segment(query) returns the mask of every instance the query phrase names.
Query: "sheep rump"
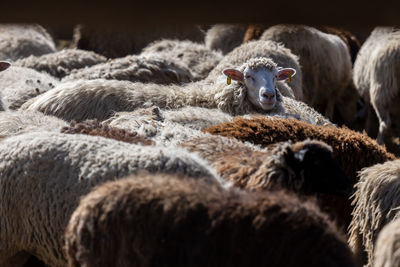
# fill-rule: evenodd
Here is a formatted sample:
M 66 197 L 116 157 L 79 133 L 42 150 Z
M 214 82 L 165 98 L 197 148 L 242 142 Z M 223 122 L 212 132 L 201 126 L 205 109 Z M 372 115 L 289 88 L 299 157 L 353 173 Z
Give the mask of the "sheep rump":
M 396 219 L 386 225 L 379 233 L 374 254 L 374 258 L 373 267 L 393 267 L 400 266 L 400 247 L 399 245 L 400 235 L 399 231 L 400 227 L 400 219 Z
M 256 266 L 264 265 L 273 266 L 353 266 L 350 252 L 343 238 L 311 202 L 300 203 L 295 197 L 287 195 L 280 191 L 265 195 L 243 193 L 232 190 L 224 190 L 196 181 L 183 180 L 172 176 L 158 175 L 159 176 L 135 175 L 122 180 L 105 184 L 97 188 L 83 199 L 71 218 L 66 233 L 66 249 L 70 266 L 114 265 L 131 266 Z
M 141 56 L 148 58 L 161 58 L 168 61 L 178 62 L 190 70 L 194 81 L 200 80 L 206 78 L 209 73 L 219 62 L 223 57 L 221 53 L 216 51 L 213 51 L 207 48 L 202 44 L 196 43 L 186 40 L 187 41 L 173 40 L 159 40 L 150 44 L 142 50 Z
M 351 62 L 350 53 L 345 42 L 336 35 L 328 34 L 311 27 L 300 25 L 275 25 L 264 31 L 260 39 L 264 41 L 273 41 L 280 42 L 284 45 L 300 58 L 300 64 L 303 69 L 303 96 L 305 102 L 332 120 L 335 104 L 342 94 L 351 80 Z M 351 103 L 356 108 L 355 103 Z
M 241 45 L 247 26 L 239 24 L 214 24 L 207 32 L 204 41 L 206 46 L 210 49 L 220 51 L 225 55 L 232 51 L 236 47 Z
M 232 137 L 258 145 L 265 146 L 278 142 L 291 140 L 294 142 L 303 141 L 309 138 L 324 142 L 333 148 L 335 158 L 338 160 L 348 176 L 352 179 L 353 183 L 358 182 L 357 174 L 362 168 L 367 167 L 390 160 L 394 160 L 396 156 L 387 152 L 384 147 L 378 145 L 375 140 L 371 139 L 365 134 L 353 131 L 345 127 L 325 126 L 311 125 L 307 123 L 292 119 L 287 119 L 268 117 L 256 116 L 250 119 L 240 117 L 234 118 L 233 122 L 228 122 L 206 128 L 204 132 L 228 137 Z
M 4 242 L 0 250 L 0 265 L 6 264 L 8 259 L 22 251 L 32 254 L 50 266 L 66 266 L 66 260 L 62 250 L 62 237 L 70 216 L 78 204 L 79 198 L 89 192 L 93 186 L 144 170 L 151 172 L 160 172 L 181 174 L 194 179 L 203 179 L 209 183 L 219 185 L 220 179 L 213 169 L 195 155 L 178 148 L 166 148 L 135 145 L 96 136 L 66 134 L 45 132 L 38 132 L 4 138 L 0 143 L 0 187 L 2 191 L 0 199 L 0 239 Z
M 0 24 L 0 59 L 14 61 L 32 55 L 39 56 L 45 54 L 56 52 L 54 41 L 45 29 L 41 26 L 37 24 Z
M 87 68 L 74 70 L 67 76 L 62 81 L 71 81 L 81 79 L 91 79 L 124 80 L 134 82 L 149 82 L 161 84 L 180 83 L 190 82 L 193 78 L 190 70 L 183 65 L 177 60 L 173 61 L 156 58 L 149 59 L 139 56 L 125 56 L 127 57 L 113 59 Z
M 26 101 L 52 89 L 60 82 L 57 79 L 45 73 L 41 73 L 35 70 L 28 68 L 22 67 L 12 66 L 6 71 L 0 73 L 0 91 L 5 110 L 16 110 L 20 108 Z
M 54 131 L 58 132 L 63 127 L 67 126 L 66 122 L 62 120 L 52 116 L 47 116 L 40 112 L 36 112 L 16 111 L 5 111 L 0 113 L 0 138 L 26 133 L 32 132 L 43 131 Z
M 374 135 L 378 129 L 378 143 L 386 145 L 389 150 L 399 154 L 400 148 L 397 138 L 400 129 L 398 115 L 400 114 L 400 110 L 397 103 L 400 99 L 400 83 L 399 79 L 400 69 L 400 30 L 391 28 L 381 28 L 377 27 L 371 34 L 361 48 L 354 65 L 353 78 L 357 89 L 363 97 L 365 102 L 368 103 L 368 114 L 367 129 L 369 134 Z M 377 126 L 374 120 L 375 113 L 379 121 Z
M 45 72 L 59 79 L 63 78 L 63 77 L 68 75 L 72 70 L 79 69 L 101 63 L 106 62 L 106 58 L 93 52 L 76 49 L 66 49 L 53 53 L 47 54 L 40 56 L 30 56 L 19 60 L 13 63 L 14 66 L 18 66 L 31 68 L 36 70 L 40 72 Z
M 196 25 L 184 25 L 180 24 L 173 25 L 171 24 L 167 25 L 163 24 L 152 28 L 141 28 L 130 29 L 130 35 L 123 31 L 107 28 L 103 28 L 101 29 L 86 25 L 77 25 L 74 29 L 73 38 L 71 46 L 74 48 L 93 51 L 109 58 L 116 58 L 134 54 L 139 54 L 143 48 L 153 41 L 166 38 L 170 39 L 189 40 L 196 42 L 203 42 L 204 38 L 204 32 Z
M 349 244 L 359 262 L 368 266 L 372 266 L 377 237 L 384 226 L 393 220 L 398 219 L 400 215 L 398 208 L 400 205 L 399 193 L 400 187 L 400 160 L 389 161 L 366 168 L 360 171 L 359 175 L 360 179 L 356 186 L 356 190 L 353 197 L 353 206 L 354 204 L 353 217 L 349 230 Z

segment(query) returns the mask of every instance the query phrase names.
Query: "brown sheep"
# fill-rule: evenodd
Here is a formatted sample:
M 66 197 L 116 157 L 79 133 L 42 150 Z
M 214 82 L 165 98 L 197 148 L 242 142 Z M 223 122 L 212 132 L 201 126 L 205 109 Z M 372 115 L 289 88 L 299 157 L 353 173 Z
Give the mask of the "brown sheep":
M 213 166 L 221 177 L 235 186 L 249 190 L 262 191 L 268 191 L 283 188 L 294 192 L 303 197 L 316 196 L 321 208 L 329 214 L 345 232 L 350 220 L 350 212 L 344 214 L 343 207 L 350 211 L 350 205 L 345 206 L 352 188 L 352 183 L 338 163 L 333 157 L 332 148 L 322 142 L 307 140 L 293 144 L 289 142 L 283 142 L 271 145 L 264 149 L 233 139 L 220 136 L 205 135 L 182 143 L 181 146 L 192 152 L 196 152 Z
M 151 145 L 154 143 L 150 140 L 148 140 L 138 136 L 136 132 L 131 132 L 121 129 L 102 124 L 97 120 L 86 120 L 86 121 L 79 123 L 72 121 L 70 125 L 61 129 L 61 133 L 76 134 L 85 134 L 95 136 L 100 136 L 126 142 L 128 143 L 146 145 Z
M 395 159 L 394 155 L 386 151 L 384 147 L 380 146 L 365 134 L 359 133 L 351 130 L 344 127 L 340 128 L 333 126 L 317 126 L 292 119 L 282 119 L 276 118 L 256 117 L 249 119 L 238 117 L 234 121 L 206 128 L 204 132 L 221 135 L 228 137 L 234 137 L 242 141 L 247 141 L 256 144 L 264 146 L 279 142 L 291 140 L 295 142 L 311 139 L 319 140 L 324 142 L 332 147 L 334 156 L 342 167 L 353 185 L 358 181 L 357 172 L 363 168 L 379 163 Z M 347 199 L 338 200 L 338 202 L 335 207 L 343 213 L 341 217 L 345 225 L 349 224 L 351 220 L 351 202 Z M 331 202 L 329 198 L 325 201 Z
M 257 189 L 273 189 L 278 187 L 300 192 L 304 194 L 323 193 L 346 194 L 350 193 L 350 181 L 338 163 L 333 157 L 332 148 L 320 141 L 307 140 L 293 144 L 290 142 L 282 142 L 268 146 L 268 149 L 257 149 L 257 147 L 232 139 L 219 136 L 211 136 L 207 135 L 189 140 L 181 144 L 181 146 L 192 152 L 196 152 L 214 166 L 222 178 L 239 187 L 252 190 Z
M 295 197 L 281 191 L 273 192 L 267 195 L 222 189 L 218 187 L 210 186 L 201 181 L 190 181 L 162 174 L 150 176 L 143 174 L 104 184 L 83 198 L 71 218 L 65 234 L 66 246 L 66 253 L 70 266 L 155 266 L 159 267 L 170 266 L 208 266 L 229 267 L 244 266 L 295 266 L 299 267 L 328 266 L 354 266 L 351 253 L 343 237 L 312 202 L 301 202 Z
M 324 143 L 316 141 L 308 141 L 294 143 L 284 142 L 274 145 L 265 150 L 260 149 L 253 145 L 220 136 L 205 135 L 185 142 L 179 145 L 190 151 L 199 153 L 200 157 L 206 160 L 213 165 L 224 180 L 236 186 L 250 190 L 269 190 L 279 188 L 284 188 L 302 195 L 320 194 L 321 206 L 330 213 L 340 226 L 346 226 L 346 218 L 342 218 L 342 210 L 338 211 L 331 207 L 331 203 L 325 203 L 326 194 L 337 202 L 343 198 L 347 199 L 351 189 L 352 184 L 340 166 L 332 156 L 332 149 Z M 97 135 L 122 141 L 136 143 L 141 140 L 136 134 L 101 124 L 96 120 L 88 120 L 81 123 L 72 123 L 70 127 L 64 127 L 61 132 L 68 133 Z M 143 139 L 142 143 L 151 141 Z M 323 175 L 326 171 L 330 175 Z
M 224 123 L 206 128 L 204 132 L 230 137 L 234 137 L 242 141 L 247 141 L 254 144 L 265 146 L 279 142 L 291 140 L 295 142 L 311 139 L 319 140 L 324 142 L 333 148 L 334 157 L 338 160 L 346 173 L 352 181 L 353 185 L 358 180 L 357 173 L 361 169 L 378 163 L 382 163 L 388 160 L 394 160 L 395 156 L 387 151 L 384 147 L 378 145 L 375 140 L 369 138 L 366 134 L 353 131 L 345 127 L 325 126 L 319 126 L 313 125 L 293 119 L 284 119 L 268 117 L 256 116 L 250 119 L 239 117 L 235 118 L 233 122 Z

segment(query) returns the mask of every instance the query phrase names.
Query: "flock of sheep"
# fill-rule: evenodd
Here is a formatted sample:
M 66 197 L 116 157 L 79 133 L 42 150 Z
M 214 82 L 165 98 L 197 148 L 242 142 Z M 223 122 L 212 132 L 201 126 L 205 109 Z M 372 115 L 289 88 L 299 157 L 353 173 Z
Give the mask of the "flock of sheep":
M 349 32 L 328 27 L 315 28 L 301 25 L 238 25 L 188 26 L 159 31 L 129 34 L 77 26 L 69 48 L 58 49 L 52 36 L 40 25 L 0 24 L 0 266 L 303 266 L 348 266 L 393 267 L 400 265 L 400 161 L 395 158 L 400 155 L 400 29 L 377 27 L 362 44 Z

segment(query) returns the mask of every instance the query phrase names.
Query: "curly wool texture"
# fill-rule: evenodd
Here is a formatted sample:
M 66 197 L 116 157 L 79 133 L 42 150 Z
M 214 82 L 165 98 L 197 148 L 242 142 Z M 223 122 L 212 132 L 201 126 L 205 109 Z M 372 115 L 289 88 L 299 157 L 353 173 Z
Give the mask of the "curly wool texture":
M 6 60 L 13 61 L 33 55 L 38 56 L 45 54 L 56 52 L 56 48 L 53 40 L 46 30 L 41 26 L 37 24 L 0 24 L 0 60 Z
M 349 223 L 350 212 L 344 213 L 343 208 L 350 209 L 350 204 L 346 202 L 351 186 L 350 181 L 332 155 L 332 148 L 321 142 L 310 140 L 295 143 L 283 142 L 271 145 L 264 149 L 235 139 L 221 136 L 211 136 L 207 135 L 187 140 L 179 145 L 192 152 L 196 152 L 213 166 L 223 179 L 238 187 L 254 191 L 269 191 L 283 188 L 302 196 L 317 195 L 320 207 L 334 219 L 340 227 L 346 229 Z
M 307 123 L 292 119 L 287 119 L 256 117 L 252 119 L 239 118 L 235 118 L 233 122 L 224 123 L 220 125 L 209 127 L 203 131 L 207 133 L 216 134 L 228 137 L 232 137 L 258 145 L 265 146 L 278 142 L 291 140 L 295 142 L 303 141 L 307 139 L 313 139 L 322 141 L 331 146 L 335 157 L 351 181 L 352 186 L 358 181 L 357 172 L 363 168 L 387 161 L 395 159 L 394 155 L 388 152 L 365 134 L 363 134 L 344 128 L 340 128 L 333 126 L 319 126 L 311 125 Z M 352 207 L 348 198 L 335 200 L 330 198 L 326 198 L 326 202 L 336 202 L 335 207 L 337 211 L 341 214 L 339 223 L 345 227 L 350 224 Z
M 400 266 L 400 231 L 399 233 L 400 225 L 400 219 L 396 219 L 386 225 L 380 232 L 377 239 L 375 247 L 374 256 L 373 267 L 393 267 Z
M 111 126 L 115 125 L 121 128 L 128 128 L 140 126 L 146 123 L 150 124 L 156 121 L 167 123 L 167 122 L 174 123 L 196 130 L 201 130 L 207 127 L 225 122 L 232 121 L 234 117 L 217 109 L 212 109 L 197 107 L 189 107 L 191 106 L 178 109 L 166 110 L 162 110 L 157 107 L 154 107 L 138 109 L 132 112 L 117 112 L 103 123 L 108 124 Z
M 5 111 L 0 113 L 0 137 L 5 137 L 12 136 L 25 133 L 41 131 L 48 131 L 59 132 L 61 128 L 67 126 L 67 122 L 52 116 L 47 116 L 42 113 L 38 112 L 12 111 Z
M 386 162 L 382 164 L 377 164 L 371 167 L 363 169 L 359 174 L 360 179 L 356 186 L 357 189 L 353 197 L 353 206 L 354 204 L 353 218 L 349 230 L 349 244 L 355 254 L 358 258 L 363 259 L 363 253 L 367 252 L 367 262 L 362 262 L 368 266 L 373 266 L 373 255 L 375 250 L 377 237 L 384 226 L 390 222 L 400 217 L 399 209 L 400 203 L 399 195 L 400 193 L 400 160 L 395 160 Z
M 299 151 L 308 145 L 318 146 L 331 152 L 331 148 L 327 146 L 323 143 L 309 140 L 293 144 L 290 142 L 282 142 L 271 146 L 266 149 L 262 149 L 249 143 L 244 143 L 237 140 L 220 136 L 210 136 L 196 138 L 183 142 L 180 146 L 192 152 L 196 152 L 214 166 L 221 177 L 236 186 L 250 190 L 282 188 L 298 192 L 305 193 L 307 189 L 303 183 L 305 182 L 295 170 L 299 166 L 290 166 L 289 157 L 294 156 L 295 152 Z
M 52 89 L 60 82 L 55 78 L 45 73 L 41 73 L 35 70 L 29 68 L 12 66 L 6 71 L 0 73 L 0 91 L 5 110 L 16 110 L 20 108 L 26 101 Z
M 315 125 L 323 125 L 321 126 L 329 125 L 333 125 L 331 121 L 319 113 L 313 108 L 309 106 L 305 103 L 288 97 L 283 97 L 282 105 L 285 111 L 284 115 L 289 117 L 293 117 L 299 120 Z M 280 115 L 279 113 L 275 115 Z
M 271 58 L 279 67 L 289 67 L 296 70 L 296 74 L 290 83 L 283 81 L 277 81 L 276 86 L 284 96 L 294 98 L 297 100 L 303 100 L 302 77 L 302 70 L 299 63 L 299 58 L 281 44 L 271 41 L 253 41 L 241 45 L 226 55 L 214 69 L 210 73 L 206 79 L 210 82 L 215 80 L 221 74 L 224 69 L 242 65 L 250 59 L 261 57 Z
M 80 123 L 77 123 L 74 121 L 71 122 L 70 126 L 64 127 L 61 129 L 61 133 L 74 134 L 85 134 L 95 136 L 100 136 L 113 139 L 119 141 L 121 141 L 133 144 L 148 145 L 154 144 L 149 140 L 139 137 L 136 132 L 129 132 L 123 129 L 116 128 L 101 124 L 98 120 L 88 120 Z
M 0 143 L 0 186 L 1 190 L 0 199 L 0 238 L 2 242 L 0 249 L 0 263 L 3 267 L 10 258 L 20 252 L 24 252 L 32 254 L 50 266 L 66 266 L 66 259 L 62 249 L 63 245 L 63 235 L 71 214 L 77 206 L 80 198 L 90 192 L 93 187 L 102 183 L 144 170 L 154 173 L 161 172 L 187 176 L 192 179 L 203 179 L 211 184 L 220 185 L 220 179 L 213 169 L 195 155 L 181 149 L 134 145 L 96 136 L 63 134 L 59 133 L 39 132 L 5 138 Z
M 337 101 L 344 92 L 351 79 L 351 62 L 350 53 L 345 43 L 338 36 L 324 33 L 314 28 L 301 25 L 275 25 L 266 30 L 259 40 L 268 41 L 274 41 L 282 43 L 286 47 L 294 54 L 298 56 L 303 73 L 303 98 L 305 102 L 332 120 L 335 105 Z M 356 102 L 346 104 L 354 106 L 354 114 L 356 108 Z M 352 116 L 353 114 L 346 114 L 346 116 Z
M 186 40 L 187 41 L 173 40 L 159 40 L 150 44 L 142 50 L 141 56 L 151 59 L 152 57 L 161 58 L 167 61 L 178 62 L 190 70 L 194 81 L 200 80 L 206 78 L 209 73 L 219 62 L 223 57 L 221 53 L 217 51 L 214 51 L 208 48 L 203 44 L 196 43 Z
M 246 193 L 233 190 L 222 190 L 199 181 L 183 180 L 173 176 L 157 175 L 135 175 L 125 179 L 105 184 L 97 188 L 83 199 L 71 218 L 66 234 L 66 249 L 70 266 L 112 266 L 116 264 L 122 266 L 235 266 L 349 266 L 354 266 L 351 258 L 351 254 L 343 237 L 312 202 L 301 202 L 295 197 L 281 191 L 273 192 L 267 195 Z
M 155 83 L 160 84 L 183 83 L 189 82 L 193 80 L 192 74 L 189 69 L 178 61 L 167 60 L 159 58 L 148 58 L 132 55 L 121 58 L 118 58 L 86 68 L 71 71 L 70 75 L 66 76 L 62 81 L 71 81 L 81 79 L 93 80 L 94 79 L 123 80 L 134 82 Z
M 157 40 L 164 39 L 169 39 L 188 40 L 200 43 L 204 41 L 204 32 L 196 25 L 164 23 L 147 27 L 137 27 L 129 28 L 129 35 L 125 28 L 125 31 L 111 28 L 101 28 L 85 25 L 77 25 L 74 29 L 72 44 L 72 47 L 96 52 L 109 58 L 116 58 L 134 54 L 139 54 L 144 47 Z
M 233 49 L 242 44 L 243 37 L 247 28 L 247 25 L 237 24 L 214 24 L 207 32 L 204 41 L 207 48 L 220 51 L 225 55 L 232 51 Z
M 98 80 L 79 80 L 62 83 L 56 88 L 30 101 L 23 106 L 22 109 L 41 111 L 46 114 L 53 115 L 68 121 L 72 120 L 81 121 L 87 119 L 95 119 L 104 120 L 110 117 L 114 112 L 123 111 L 133 111 L 139 108 L 157 106 L 163 109 L 175 109 L 187 106 L 194 106 L 208 108 L 217 108 L 231 115 L 235 115 L 255 113 L 268 114 L 286 114 L 282 104 L 283 98 L 277 89 L 277 103 L 273 109 L 266 111 L 254 106 L 247 97 L 247 88 L 242 84 L 234 82 L 227 86 L 225 79 L 217 79 L 213 82 L 201 81 L 194 83 L 189 83 L 184 86 L 174 85 L 159 85 L 151 83 L 133 83 L 124 81 L 97 79 Z M 244 68 L 248 64 L 255 64 L 256 61 L 266 61 L 261 58 L 251 59 L 239 68 Z
M 378 163 L 382 163 L 388 160 L 394 160 L 395 158 L 393 154 L 387 152 L 384 147 L 378 145 L 375 140 L 371 139 L 365 134 L 353 131 L 344 127 L 326 126 L 311 125 L 307 123 L 292 119 L 271 118 L 258 116 L 248 119 L 239 117 L 235 118 L 233 122 L 229 122 L 207 128 L 204 132 L 228 137 L 232 137 L 258 145 L 265 146 L 278 142 L 291 140 L 294 142 L 303 141 L 307 139 L 314 139 L 324 142 L 333 148 L 334 155 L 341 165 L 349 177 L 354 182 L 358 181 L 357 172 L 363 168 L 371 166 Z
M 18 66 L 31 68 L 36 70 L 40 72 L 45 72 L 59 79 L 63 78 L 65 76 L 69 75 L 72 70 L 79 69 L 92 66 L 93 65 L 105 62 L 108 60 L 106 58 L 93 52 L 83 50 L 75 49 L 65 49 L 60 51 L 40 56 L 30 56 L 26 58 L 21 59 L 13 63 L 14 66 Z

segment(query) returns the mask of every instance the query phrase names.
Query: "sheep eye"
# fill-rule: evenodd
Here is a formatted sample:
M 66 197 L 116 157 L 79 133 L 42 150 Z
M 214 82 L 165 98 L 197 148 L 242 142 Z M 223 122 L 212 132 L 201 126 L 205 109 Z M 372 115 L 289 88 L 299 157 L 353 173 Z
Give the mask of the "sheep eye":
M 248 75 L 245 76 L 246 79 L 250 79 L 254 80 L 254 78 L 252 76 Z

